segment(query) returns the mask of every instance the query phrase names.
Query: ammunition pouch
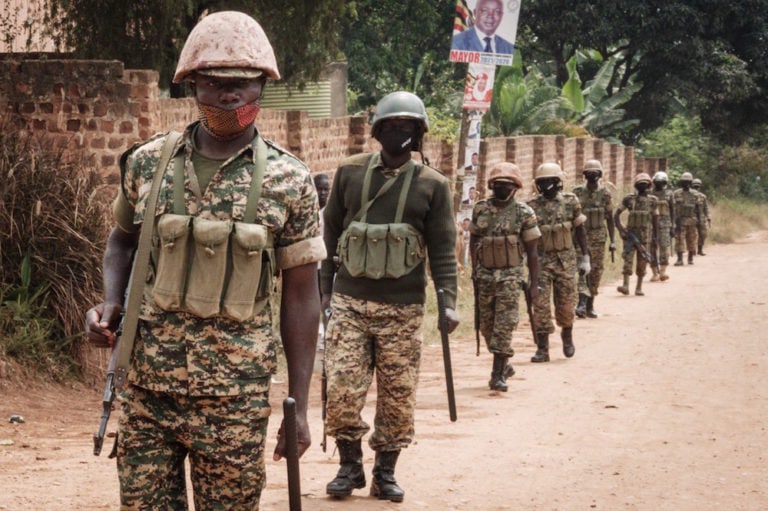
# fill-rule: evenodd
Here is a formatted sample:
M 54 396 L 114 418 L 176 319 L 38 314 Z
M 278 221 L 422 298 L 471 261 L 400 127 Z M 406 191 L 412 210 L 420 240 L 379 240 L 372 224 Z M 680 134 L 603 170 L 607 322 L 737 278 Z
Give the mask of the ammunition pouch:
M 572 223 L 569 221 L 555 224 L 539 225 L 542 235 L 539 244 L 544 252 L 558 251 L 567 250 L 573 247 L 572 230 Z
M 649 211 L 633 210 L 629 212 L 628 218 L 627 229 L 646 229 L 650 225 L 651 221 L 651 212 Z
M 509 235 L 505 236 L 487 236 L 482 238 L 479 253 L 479 261 L 481 265 L 488 269 L 511 268 L 519 266 L 522 262 L 522 248 L 517 235 Z
M 337 252 L 341 262 L 352 277 L 364 277 L 376 280 L 386 278 L 396 279 L 408 274 L 426 259 L 425 241 L 422 235 L 412 225 L 405 223 L 371 224 L 353 220 L 342 234 L 338 241 Z
M 599 229 L 603 228 L 605 221 L 605 210 L 602 208 L 587 208 L 583 210 L 586 217 L 586 228 L 591 230 L 595 229 Z

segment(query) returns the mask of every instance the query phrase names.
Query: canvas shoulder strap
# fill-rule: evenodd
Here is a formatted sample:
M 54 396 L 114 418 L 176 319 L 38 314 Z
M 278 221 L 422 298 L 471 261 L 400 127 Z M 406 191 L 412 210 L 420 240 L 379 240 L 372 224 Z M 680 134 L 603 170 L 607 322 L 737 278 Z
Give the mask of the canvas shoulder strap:
M 171 131 L 166 138 L 161 153 L 153 178 L 152 185 L 147 201 L 144 220 L 139 238 L 138 246 L 134 257 L 133 268 L 129 282 L 122 332 L 119 342 L 116 369 L 116 385 L 121 388 L 126 381 L 132 351 L 137 330 L 139 312 L 143 296 L 149 262 L 151 243 L 154 227 L 154 217 L 160 188 L 166 168 L 171 159 L 173 150 L 178 140 L 182 136 L 180 132 Z

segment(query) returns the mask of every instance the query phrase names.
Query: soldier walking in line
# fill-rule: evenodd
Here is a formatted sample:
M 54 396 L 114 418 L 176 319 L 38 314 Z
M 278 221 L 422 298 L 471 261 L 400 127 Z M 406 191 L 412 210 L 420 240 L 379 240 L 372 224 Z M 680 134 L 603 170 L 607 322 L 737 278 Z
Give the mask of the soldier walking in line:
M 677 259 L 675 266 L 683 266 L 683 253 L 687 248 L 688 254 L 688 264 L 692 266 L 698 247 L 697 241 L 698 235 L 697 227 L 700 223 L 702 214 L 699 199 L 692 187 L 693 177 L 690 172 L 684 172 L 678 180 L 680 187 L 674 191 L 675 211 L 675 231 L 676 235 L 675 246 L 677 254 Z
M 555 322 L 560 326 L 563 352 L 566 357 L 573 357 L 575 350 L 572 333 L 576 300 L 576 270 L 585 275 L 589 273 L 591 268 L 584 225 L 586 218 L 582 213 L 578 198 L 573 193 L 562 193 L 562 171 L 559 164 L 552 162 L 540 164 L 534 174 L 535 184 L 539 195 L 527 203 L 536 214 L 542 236 L 537 246 L 539 258 L 538 296 L 533 303 L 537 350 L 531 361 L 535 363 L 549 362 L 549 335 L 556 330 L 552 320 L 551 300 L 553 301 Z M 579 258 L 574 247 L 574 238 L 578 246 Z
M 711 219 L 709 210 L 707 197 L 704 193 L 700 191 L 702 182 L 699 178 L 694 178 L 691 185 L 691 188 L 698 193 L 700 212 L 700 217 L 697 225 L 698 243 L 697 242 L 698 248 L 697 255 L 703 256 L 707 255 L 703 251 L 703 247 L 707 237 L 709 229 L 711 226 Z
M 509 162 L 495 164 L 490 170 L 488 184 L 492 192 L 492 198 L 478 202 L 474 205 L 470 227 L 470 240 L 473 274 L 478 291 L 480 326 L 488 350 L 494 355 L 489 389 L 505 392 L 509 389 L 505 380 L 515 372 L 508 360 L 515 354 L 512 345 L 512 335 L 519 321 L 519 297 L 525 277 L 523 268 L 526 261 L 529 275 L 528 281 L 533 299 L 537 296 L 538 266 L 537 241 L 541 235 L 537 225 L 536 215 L 528 205 L 514 199 L 515 193 L 523 186 L 518 166 Z
M 604 265 L 606 239 L 609 239 L 609 247 L 611 251 L 615 251 L 615 231 L 613 217 L 613 205 L 611 192 L 604 186 L 600 186 L 600 180 L 603 174 L 602 164 L 599 160 L 592 159 L 585 162 L 583 173 L 585 184 L 576 186 L 573 192 L 579 200 L 583 213 L 586 217 L 585 227 L 591 265 L 591 270 L 587 276 L 580 276 L 578 283 L 578 304 L 574 313 L 579 317 L 597 318 L 598 315 L 594 308 L 594 301 L 598 293 Z
M 658 243 L 652 243 L 651 248 L 651 253 L 655 256 L 659 266 L 658 272 L 652 265 L 652 270 L 653 274 L 651 278 L 652 282 L 669 280 L 669 276 L 666 272 L 670 259 L 672 241 L 674 237 L 674 227 L 673 223 L 674 213 L 674 194 L 672 190 L 668 188 L 668 177 L 666 172 L 662 171 L 657 171 L 653 177 L 653 190 L 651 193 L 657 197 L 657 204 L 659 216 L 658 225 L 659 230 L 658 235 Z
M 382 151 L 355 155 L 342 161 L 335 175 L 324 215 L 324 236 L 329 258 L 323 262 L 321 274 L 322 307 L 332 311 L 326 339 L 327 407 L 325 433 L 335 438 L 340 457 L 340 467 L 335 478 L 326 487 L 326 494 L 341 499 L 367 484 L 362 463 L 362 437 L 371 429 L 361 415 L 375 373 L 378 394 L 373 433 L 367 442 L 375 454 L 371 496 L 399 503 L 404 499 L 404 492 L 395 479 L 395 467 L 401 450 L 411 444 L 414 436 L 414 410 L 422 347 L 422 326 L 425 310 L 427 275 L 427 254 L 432 279 L 437 289 L 444 290 L 449 332 L 459 324 L 455 309 L 457 285 L 456 229 L 450 180 L 436 170 L 413 160 L 410 152 L 421 151 L 423 137 L 428 129 L 428 117 L 422 100 L 409 92 L 399 91 L 387 95 L 377 103 L 371 135 L 381 143 Z
M 625 196 L 616 210 L 614 217 L 615 223 L 624 244 L 623 253 L 623 284 L 616 289 L 624 295 L 629 295 L 629 281 L 632 274 L 633 261 L 636 257 L 635 269 L 637 278 L 635 295 L 643 297 L 642 284 L 646 271 L 649 255 L 647 251 L 643 255 L 640 248 L 647 249 L 650 240 L 657 239 L 658 227 L 658 209 L 656 196 L 649 193 L 652 183 L 650 176 L 646 173 L 639 173 L 634 180 L 635 192 Z M 629 211 L 626 229 L 621 223 L 621 213 L 625 210 Z

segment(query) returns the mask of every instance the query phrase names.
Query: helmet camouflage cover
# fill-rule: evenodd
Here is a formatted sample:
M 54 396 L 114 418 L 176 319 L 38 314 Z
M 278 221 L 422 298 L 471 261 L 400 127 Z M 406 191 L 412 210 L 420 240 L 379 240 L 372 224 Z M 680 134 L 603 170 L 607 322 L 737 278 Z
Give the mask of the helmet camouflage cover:
M 539 165 L 534 174 L 534 179 L 537 180 L 547 178 L 556 178 L 562 180 L 562 170 L 559 164 L 552 162 L 546 162 Z
M 515 184 L 518 188 L 522 188 L 523 184 L 519 167 L 515 164 L 510 162 L 502 162 L 496 164 L 490 169 L 488 183 L 490 187 L 494 181 L 510 182 Z

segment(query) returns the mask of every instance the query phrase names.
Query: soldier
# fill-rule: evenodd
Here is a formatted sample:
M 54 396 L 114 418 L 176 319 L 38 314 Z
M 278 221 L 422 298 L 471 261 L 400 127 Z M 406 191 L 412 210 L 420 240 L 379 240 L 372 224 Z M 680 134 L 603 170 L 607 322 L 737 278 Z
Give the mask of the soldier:
M 643 296 L 642 284 L 646 271 L 647 261 L 640 253 L 635 243 L 643 244 L 644 248 L 648 248 L 648 242 L 657 238 L 658 228 L 658 209 L 656 196 L 649 193 L 652 183 L 650 176 L 646 173 L 639 173 L 634 180 L 635 192 L 624 197 L 614 215 L 615 224 L 624 242 L 623 257 L 623 284 L 616 289 L 624 295 L 629 295 L 629 281 L 632 274 L 633 259 L 637 256 L 636 267 L 637 282 L 634 295 Z M 626 229 L 621 223 L 621 213 L 625 210 L 629 211 Z M 636 242 L 630 240 L 630 233 L 636 237 Z
M 515 373 L 508 359 L 515 354 L 511 344 L 513 332 L 519 321 L 519 296 L 524 277 L 523 266 L 526 259 L 529 272 L 529 287 L 533 300 L 537 296 L 538 268 L 537 240 L 541 236 L 533 210 L 527 205 L 514 199 L 514 195 L 523 186 L 519 168 L 514 163 L 504 162 L 494 165 L 490 170 L 488 184 L 493 194 L 491 199 L 478 201 L 474 206 L 470 228 L 470 242 L 474 282 L 478 287 L 478 300 L 481 331 L 488 349 L 493 355 L 493 364 L 489 385 L 490 389 L 505 392 L 509 389 L 505 379 Z
M 561 328 L 561 337 L 564 356 L 571 358 L 575 352 L 572 331 L 577 290 L 575 278 L 577 270 L 585 275 L 590 273 L 590 260 L 584 226 L 586 218 L 582 213 L 578 198 L 573 193 L 562 193 L 562 170 L 559 164 L 550 162 L 541 164 L 536 170 L 533 178 L 539 195 L 527 203 L 535 212 L 542 236 L 537 246 L 539 259 L 538 295 L 533 305 L 537 350 L 530 362 L 549 362 L 549 335 L 556 330 L 552 320 L 551 301 L 554 301 L 555 321 Z M 581 256 L 577 258 L 573 240 L 575 239 Z
M 366 484 L 362 463 L 362 438 L 371 428 L 360 416 L 375 371 L 378 394 L 373 433 L 367 442 L 376 453 L 370 495 L 396 502 L 403 501 L 404 493 L 395 480 L 394 471 L 399 454 L 413 439 L 415 394 L 421 355 L 421 331 L 424 314 L 427 252 L 431 275 L 437 289 L 444 289 L 449 332 L 459 325 L 455 309 L 457 283 L 457 263 L 454 251 L 457 232 L 453 210 L 450 180 L 437 171 L 411 159 L 411 151 L 421 151 L 422 138 L 428 129 L 428 117 L 421 99 L 409 92 L 399 91 L 387 95 L 377 103 L 371 134 L 383 146 L 380 152 L 359 154 L 343 160 L 336 173 L 325 212 L 325 241 L 329 256 L 323 263 L 321 279 L 323 309 L 332 308 L 326 341 L 327 402 L 326 434 L 335 437 L 340 456 L 340 470 L 326 488 L 327 495 L 342 499 Z
M 595 158 L 585 162 L 583 173 L 586 184 L 575 187 L 573 192 L 578 198 L 586 218 L 585 227 L 590 256 L 591 270 L 587 276 L 580 276 L 578 281 L 579 301 L 575 311 L 578 317 L 598 318 L 598 314 L 594 309 L 594 301 L 597 296 L 604 266 L 605 246 L 607 237 L 609 241 L 609 249 L 615 252 L 615 231 L 613 217 L 613 208 L 611 191 L 598 183 L 603 173 L 601 162 Z
M 711 227 L 711 219 L 708 204 L 707 195 L 700 191 L 702 182 L 699 178 L 694 178 L 691 185 L 691 188 L 698 193 L 700 213 L 700 218 L 697 225 L 698 243 L 698 250 L 697 255 L 703 256 L 707 255 L 703 251 L 703 247 L 707 237 L 709 228 Z
M 653 189 L 652 194 L 658 198 L 657 203 L 659 216 L 658 223 L 658 244 L 654 243 L 651 246 L 651 253 L 655 256 L 659 266 L 658 272 L 652 265 L 652 270 L 653 274 L 651 278 L 652 282 L 669 280 L 669 276 L 666 272 L 669 263 L 672 241 L 674 237 L 674 228 L 672 220 L 674 217 L 674 196 L 673 191 L 667 188 L 668 177 L 665 171 L 657 171 L 653 177 Z
M 105 301 L 86 312 L 86 331 L 93 344 L 113 345 L 140 231 L 154 228 L 156 242 L 151 248 L 150 264 L 126 386 L 121 393 L 122 409 L 117 440 L 121 509 L 187 510 L 185 459 L 189 462 L 195 508 L 226 510 L 258 509 L 265 478 L 264 454 L 271 376 L 277 369 L 278 340 L 273 334 L 271 297 L 275 275 L 281 274 L 280 332 L 287 363 L 290 395 L 296 400 L 299 450 L 302 454 L 311 443 L 306 416 L 309 383 L 313 367 L 319 300 L 316 272 L 317 262 L 325 257 L 325 248 L 318 229 L 317 195 L 308 169 L 301 161 L 260 136 L 254 124 L 266 78 L 280 79 L 273 50 L 261 26 L 247 14 L 227 11 L 207 15 L 191 31 L 180 54 L 174 82 L 189 82 L 200 112 L 200 120 L 189 125 L 180 137 L 166 133 L 129 149 L 120 159 L 121 187 L 113 207 L 117 225 L 108 236 L 103 268 Z M 273 459 L 285 456 L 285 439 L 281 425 Z M 147 212 L 149 196 L 158 197 L 156 210 Z M 151 185 L 158 178 L 159 195 Z M 172 159 L 160 158 L 167 150 Z M 132 286 L 145 284 L 134 279 Z
M 698 248 L 697 243 L 698 232 L 697 227 L 701 221 L 702 214 L 698 197 L 692 187 L 693 175 L 689 172 L 684 172 L 680 177 L 679 181 L 680 187 L 674 191 L 675 211 L 675 224 L 677 260 L 675 266 L 683 266 L 683 253 L 686 248 L 688 252 L 688 264 L 692 265 Z

